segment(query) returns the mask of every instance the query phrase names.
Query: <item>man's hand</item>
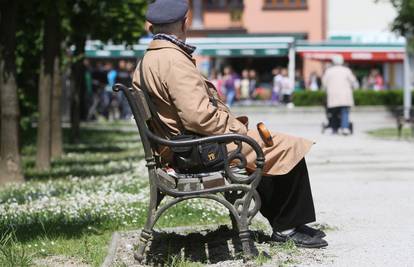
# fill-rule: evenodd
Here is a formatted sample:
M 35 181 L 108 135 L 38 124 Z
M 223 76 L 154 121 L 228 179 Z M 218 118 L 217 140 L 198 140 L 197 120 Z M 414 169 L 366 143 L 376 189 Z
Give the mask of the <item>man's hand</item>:
M 248 128 L 249 120 L 247 116 L 240 116 L 236 118 L 236 119 L 246 126 L 247 130 Z

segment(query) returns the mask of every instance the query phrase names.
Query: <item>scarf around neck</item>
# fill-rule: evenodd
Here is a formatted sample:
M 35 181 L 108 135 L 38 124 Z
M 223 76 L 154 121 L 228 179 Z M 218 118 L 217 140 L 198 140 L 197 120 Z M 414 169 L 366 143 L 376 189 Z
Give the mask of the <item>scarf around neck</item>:
M 173 35 L 163 34 L 164 33 L 160 33 L 153 36 L 153 40 L 165 40 L 170 42 L 176 45 L 186 52 L 187 54 L 192 55 L 196 49 L 196 47 L 191 45 L 187 44 Z

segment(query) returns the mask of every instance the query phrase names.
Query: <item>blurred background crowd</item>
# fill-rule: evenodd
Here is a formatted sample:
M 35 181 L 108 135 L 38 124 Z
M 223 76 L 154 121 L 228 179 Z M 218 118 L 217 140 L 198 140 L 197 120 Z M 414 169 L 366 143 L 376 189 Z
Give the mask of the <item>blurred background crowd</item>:
M 229 105 L 249 105 L 265 102 L 269 104 L 293 106 L 292 101 L 296 92 L 318 92 L 324 89 L 322 78 L 334 55 L 342 56 L 346 65 L 351 69 L 358 81 L 356 88 L 362 91 L 373 91 L 398 90 L 408 86 L 405 77 L 409 71 L 406 67 L 406 39 L 393 31 L 402 28 L 397 24 L 393 23 L 397 15 L 394 2 L 369 0 L 360 1 L 356 0 L 343 1 L 335 0 L 277 0 L 255 1 L 229 0 L 192 0 L 189 17 L 190 29 L 187 42 L 198 47 L 193 55 L 202 74 L 214 83 L 222 99 Z M 142 57 L 152 37 L 146 24 L 146 32 L 133 46 L 122 43 L 103 42 L 98 40 L 86 40 L 85 55 L 88 60 L 88 70 L 92 73 L 93 95 L 88 88 L 86 99 L 93 99 L 85 101 L 82 118 L 90 120 L 96 119 L 100 115 L 105 118 L 125 118 L 124 99 L 110 96 L 107 90 L 113 82 L 116 73 L 123 74 L 120 66 L 129 61 L 129 71 L 133 71 L 136 60 Z M 351 21 L 348 16 L 342 12 L 347 9 L 352 9 L 354 17 Z M 376 16 L 365 16 L 370 12 Z M 104 71 L 108 74 L 105 80 Z
M 112 87 L 116 83 L 132 85 L 132 75 L 134 68 L 134 62 L 130 61 L 122 60 L 116 62 L 108 61 L 97 61 L 92 64 L 88 59 L 84 60 L 85 68 L 85 88 L 82 113 L 81 117 L 86 120 L 96 120 L 100 116 L 108 120 L 111 119 L 129 119 L 131 115 L 131 110 L 124 95 L 113 93 Z
M 301 70 L 296 69 L 294 82 L 290 79 L 287 67 L 283 66 L 278 66 L 267 72 L 260 72 L 252 68 L 242 68 L 245 66 L 237 66 L 242 69 L 238 71 L 231 65 L 226 65 L 221 69 L 212 69 L 207 77 L 215 86 L 221 99 L 229 106 L 235 105 L 251 105 L 257 103 L 263 103 L 293 107 L 292 98 L 295 92 L 306 91 L 313 92 L 323 90 L 322 76 L 315 71 L 310 73 L 309 78 L 305 79 Z M 85 83 L 82 101 L 81 118 L 88 121 L 100 119 L 110 120 L 129 119 L 131 115 L 131 111 L 125 97 L 121 94 L 114 94 L 111 87 L 116 83 L 131 85 L 136 62 L 131 60 L 94 60 L 84 59 L 85 70 L 84 77 Z M 380 91 L 390 89 L 379 69 L 373 68 L 357 75 L 358 83 L 355 87 L 364 90 Z M 327 69 L 331 64 L 326 64 Z

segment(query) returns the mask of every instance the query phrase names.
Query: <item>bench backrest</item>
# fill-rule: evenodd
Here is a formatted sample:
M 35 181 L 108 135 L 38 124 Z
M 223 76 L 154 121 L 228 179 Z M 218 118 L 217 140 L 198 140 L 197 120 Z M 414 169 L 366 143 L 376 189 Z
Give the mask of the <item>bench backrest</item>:
M 142 141 L 144 149 L 145 155 L 146 160 L 150 160 L 154 157 L 153 148 L 147 134 L 150 130 L 148 124 L 152 117 L 146 98 L 145 93 L 140 89 L 129 88 L 121 84 L 115 84 L 113 88 L 114 91 L 122 91 L 124 94 L 128 102 L 130 107 Z

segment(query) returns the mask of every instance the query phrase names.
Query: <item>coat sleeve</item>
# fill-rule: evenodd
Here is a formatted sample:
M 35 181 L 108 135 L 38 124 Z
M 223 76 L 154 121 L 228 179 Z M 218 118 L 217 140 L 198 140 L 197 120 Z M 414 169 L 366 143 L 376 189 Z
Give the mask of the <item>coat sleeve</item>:
M 210 97 L 201 75 L 193 63 L 187 59 L 177 59 L 170 65 L 170 70 L 163 83 L 167 90 L 182 122 L 184 127 L 188 130 L 203 135 L 215 135 L 227 133 L 235 133 L 246 134 L 248 129 L 241 123 L 228 111 L 215 107 L 210 101 Z
M 349 68 L 348 77 L 348 79 L 352 89 L 357 89 L 359 87 L 359 83 L 355 76 Z

